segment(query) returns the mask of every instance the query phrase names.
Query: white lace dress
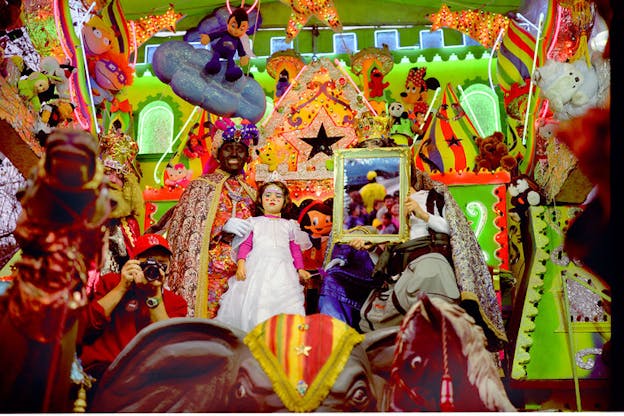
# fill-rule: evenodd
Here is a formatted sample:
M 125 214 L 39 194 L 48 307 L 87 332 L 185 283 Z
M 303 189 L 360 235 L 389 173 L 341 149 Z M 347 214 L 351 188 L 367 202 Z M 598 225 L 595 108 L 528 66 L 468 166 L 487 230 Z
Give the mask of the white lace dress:
M 246 280 L 240 281 L 233 275 L 228 281 L 229 288 L 222 296 L 216 320 L 238 328 L 248 332 L 258 324 L 271 317 L 281 313 L 305 315 L 303 286 L 299 282 L 299 278 L 290 249 L 290 241 L 294 241 L 304 250 L 311 246 L 308 234 L 302 231 L 296 221 L 273 217 L 260 216 L 247 219 L 252 224 L 253 246 L 246 259 Z M 233 242 L 234 251 L 238 253 L 238 246 L 246 238 Z

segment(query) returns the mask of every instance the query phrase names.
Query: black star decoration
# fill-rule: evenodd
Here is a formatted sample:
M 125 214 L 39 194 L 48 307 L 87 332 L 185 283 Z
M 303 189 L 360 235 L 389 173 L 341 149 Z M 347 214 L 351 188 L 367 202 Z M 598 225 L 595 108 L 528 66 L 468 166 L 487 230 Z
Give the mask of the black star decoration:
M 451 138 L 447 140 L 448 146 L 450 147 L 453 145 L 460 146 L 460 143 L 461 139 L 459 139 L 454 136 L 451 137 Z
M 333 156 L 333 151 L 331 146 L 345 136 L 330 136 L 328 137 L 325 129 L 324 124 L 322 124 L 316 137 L 306 138 L 301 138 L 301 140 L 312 146 L 308 159 L 309 160 L 317 154 L 322 152 L 329 156 Z

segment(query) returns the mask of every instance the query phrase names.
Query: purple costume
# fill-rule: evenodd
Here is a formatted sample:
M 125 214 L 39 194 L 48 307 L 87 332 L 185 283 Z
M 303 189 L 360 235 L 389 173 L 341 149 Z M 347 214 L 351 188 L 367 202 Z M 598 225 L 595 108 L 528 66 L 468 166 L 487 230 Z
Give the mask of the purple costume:
M 345 262 L 343 266 L 335 266 L 324 272 L 323 281 L 321 286 L 318 306 L 319 312 L 332 316 L 345 322 L 360 332 L 359 324 L 361 307 L 373 288 L 378 287 L 381 283 L 374 280 L 372 276 L 374 264 L 367 250 L 358 250 L 346 244 L 336 244 L 332 252 L 332 259 L 341 259 Z
M 205 66 L 205 72 L 209 74 L 216 74 L 221 70 L 220 58 L 227 59 L 227 66 L 225 74 L 226 81 L 235 81 L 243 75 L 242 69 L 236 65 L 234 58 L 236 51 L 240 57 L 247 56 L 240 38 L 233 36 L 228 31 L 221 31 L 209 35 L 211 39 L 218 39 L 211 43 L 213 54 L 211 59 Z

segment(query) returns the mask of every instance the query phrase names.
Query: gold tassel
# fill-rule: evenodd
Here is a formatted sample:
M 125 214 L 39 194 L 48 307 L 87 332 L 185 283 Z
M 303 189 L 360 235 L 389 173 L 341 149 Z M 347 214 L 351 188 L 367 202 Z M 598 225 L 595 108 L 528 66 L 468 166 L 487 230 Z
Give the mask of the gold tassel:
M 78 413 L 85 413 L 87 404 L 86 399 L 86 390 L 83 383 L 81 385 L 77 395 L 78 396 L 74 403 L 73 412 Z

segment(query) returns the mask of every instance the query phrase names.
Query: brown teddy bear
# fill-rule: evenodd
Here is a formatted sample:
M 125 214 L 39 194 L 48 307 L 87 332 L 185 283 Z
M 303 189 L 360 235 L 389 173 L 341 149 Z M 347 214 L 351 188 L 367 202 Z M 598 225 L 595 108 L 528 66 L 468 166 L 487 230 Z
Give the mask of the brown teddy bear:
M 492 172 L 500 167 L 510 172 L 517 168 L 517 160 L 511 155 L 509 153 L 507 146 L 504 142 L 504 135 L 500 132 L 494 132 L 493 134 L 484 138 L 476 137 L 476 142 L 479 152 L 475 158 L 475 171 L 480 171 L 484 169 Z

